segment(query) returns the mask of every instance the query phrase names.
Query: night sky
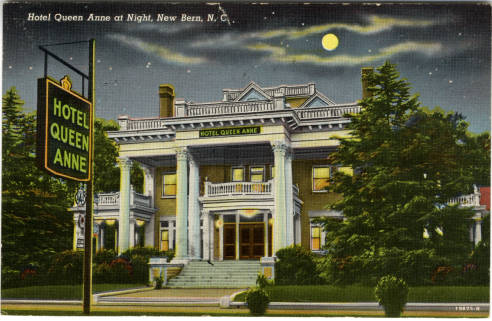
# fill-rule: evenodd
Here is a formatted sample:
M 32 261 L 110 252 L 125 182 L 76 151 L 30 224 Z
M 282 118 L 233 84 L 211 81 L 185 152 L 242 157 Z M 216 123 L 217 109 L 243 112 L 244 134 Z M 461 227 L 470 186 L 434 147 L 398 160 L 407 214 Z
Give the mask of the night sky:
M 338 103 L 354 102 L 361 97 L 360 68 L 367 66 L 379 66 L 386 60 L 396 63 L 400 72 L 412 84 L 412 93 L 419 93 L 423 105 L 461 113 L 467 117 L 472 132 L 490 131 L 491 61 L 490 4 L 387 4 L 375 5 L 309 4 L 282 5 L 196 4 L 181 5 L 163 4 L 132 5 L 113 2 L 104 4 L 30 4 L 8 3 L 3 6 L 3 93 L 12 86 L 16 87 L 25 103 L 26 110 L 34 110 L 36 105 L 37 78 L 44 76 L 44 54 L 38 49 L 39 45 L 96 39 L 96 111 L 98 118 L 115 119 L 121 114 L 128 114 L 132 117 L 152 117 L 158 115 L 158 85 L 164 83 L 174 84 L 177 97 L 196 102 L 221 101 L 223 88 L 244 88 L 251 80 L 262 86 L 315 82 L 319 91 Z M 48 47 L 54 52 L 87 73 L 88 44 L 80 44 Z M 48 74 L 59 79 L 69 71 L 50 58 Z M 323 48 L 321 39 L 330 32 L 338 38 L 338 46 L 331 51 Z M 150 14 L 151 22 L 126 21 L 129 14 Z M 181 22 L 182 14 L 202 17 L 203 22 Z M 111 22 L 87 21 L 91 14 L 110 17 Z M 157 22 L 158 14 L 177 17 L 175 22 Z M 50 15 L 51 21 L 29 21 L 29 12 L 38 17 Z M 82 16 L 85 21 L 54 21 L 72 15 Z M 75 89 L 81 91 L 80 78 L 72 74 Z M 218 20 L 206 22 L 209 14 Z M 124 21 L 113 21 L 121 15 Z

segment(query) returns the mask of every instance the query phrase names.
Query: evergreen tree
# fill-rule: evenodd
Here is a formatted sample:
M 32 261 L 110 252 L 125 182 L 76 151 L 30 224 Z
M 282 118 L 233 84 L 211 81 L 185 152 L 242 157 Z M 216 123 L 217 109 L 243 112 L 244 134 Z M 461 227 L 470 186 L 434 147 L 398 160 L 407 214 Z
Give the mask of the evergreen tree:
M 400 78 L 395 66 L 388 62 L 367 76 L 368 89 L 371 95 L 361 101 L 361 114 L 350 115 L 350 137 L 340 138 L 340 147 L 330 158 L 332 163 L 355 168 L 354 174 L 350 176 L 341 172 L 335 173 L 330 190 L 343 194 L 343 198 L 331 207 L 344 213 L 345 221 L 323 220 L 326 230 L 332 281 L 349 282 L 358 277 L 369 278 L 370 262 L 386 262 L 390 255 L 402 260 L 404 255 L 412 255 L 423 249 L 427 249 L 427 259 L 437 258 L 436 264 L 456 264 L 463 261 L 472 250 L 468 235 L 469 218 L 473 215 L 469 210 L 447 205 L 449 198 L 470 192 L 475 178 L 484 174 L 484 169 L 476 164 L 472 166 L 468 156 L 471 151 L 481 155 L 491 152 L 478 150 L 468 142 L 472 141 L 479 145 L 467 132 L 467 124 L 461 115 L 436 111 L 429 112 L 419 106 L 418 95 L 411 95 L 408 82 Z M 385 271 L 399 273 L 397 264 Z
M 63 181 L 52 177 L 39 170 L 35 163 L 35 155 L 36 125 L 34 115 L 25 114 L 22 110 L 23 103 L 15 89 L 11 88 L 3 98 L 2 111 L 3 116 L 2 127 L 3 142 L 2 147 L 2 269 L 21 270 L 28 264 L 36 266 L 46 266 L 51 255 L 71 247 L 72 238 L 72 217 L 66 209 L 71 205 L 72 192 Z

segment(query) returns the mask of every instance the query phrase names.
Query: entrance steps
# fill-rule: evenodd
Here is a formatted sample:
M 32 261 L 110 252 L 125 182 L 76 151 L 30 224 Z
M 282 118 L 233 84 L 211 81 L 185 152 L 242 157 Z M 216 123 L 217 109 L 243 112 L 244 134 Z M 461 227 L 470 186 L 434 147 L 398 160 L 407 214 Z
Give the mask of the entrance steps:
M 213 266 L 206 261 L 192 261 L 184 267 L 179 275 L 168 282 L 167 286 L 175 288 L 238 288 L 255 286 L 258 273 L 261 269 L 260 261 L 234 261 L 213 261 Z

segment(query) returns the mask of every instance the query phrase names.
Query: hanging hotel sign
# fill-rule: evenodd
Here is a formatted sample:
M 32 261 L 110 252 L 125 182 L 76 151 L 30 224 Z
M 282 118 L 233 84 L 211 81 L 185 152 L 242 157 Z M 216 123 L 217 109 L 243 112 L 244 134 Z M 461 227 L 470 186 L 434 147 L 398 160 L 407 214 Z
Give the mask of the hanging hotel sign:
M 244 135 L 261 134 L 261 126 L 243 126 L 241 127 L 216 128 L 208 129 L 204 129 L 199 131 L 199 137 L 201 138 L 205 137 L 226 136 L 239 136 Z
M 60 82 L 60 84 L 48 78 L 43 78 L 38 80 L 37 140 L 37 162 L 39 167 L 57 176 L 76 181 L 86 181 L 90 180 L 92 137 L 92 103 L 72 90 L 70 81 L 66 75 Z

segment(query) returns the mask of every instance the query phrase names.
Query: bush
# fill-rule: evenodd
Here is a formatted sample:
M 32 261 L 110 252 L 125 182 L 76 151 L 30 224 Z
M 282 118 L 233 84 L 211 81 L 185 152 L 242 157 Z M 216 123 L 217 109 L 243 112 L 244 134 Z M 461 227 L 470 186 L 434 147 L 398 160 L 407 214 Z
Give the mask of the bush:
M 265 277 L 265 275 L 258 273 L 256 281 L 257 288 L 258 286 L 260 289 L 264 289 L 267 285 L 273 285 L 273 280 L 270 280 Z
M 161 289 L 164 281 L 162 276 L 160 276 L 154 279 L 155 281 L 155 289 Z
M 47 273 L 47 282 L 50 284 L 81 284 L 82 282 L 83 261 L 84 253 L 83 251 L 74 251 L 69 250 L 56 254 L 54 257 L 52 264 Z
M 247 292 L 246 297 L 246 302 L 251 314 L 256 315 L 263 315 L 266 311 L 267 308 L 270 301 L 268 294 L 264 290 L 260 288 L 252 288 Z
M 311 251 L 297 245 L 293 245 L 279 250 L 276 254 L 278 260 L 275 264 L 275 284 L 280 285 L 299 285 L 318 284 L 322 282 L 317 272 L 314 256 Z
M 133 274 L 133 270 L 132 266 L 128 260 L 124 257 L 119 257 L 108 263 L 104 263 L 100 264 L 95 267 L 93 275 L 93 279 L 95 283 L 134 283 Z
M 108 264 L 117 257 L 116 253 L 114 250 L 110 249 L 103 249 L 95 253 L 93 260 L 93 264 L 99 265 L 104 263 Z
M 375 295 L 377 299 L 379 304 L 383 306 L 385 313 L 386 317 L 399 317 L 404 308 L 408 298 L 408 293 L 409 289 L 405 281 L 396 277 L 392 275 L 388 275 L 381 278 L 378 283 L 375 290 Z

